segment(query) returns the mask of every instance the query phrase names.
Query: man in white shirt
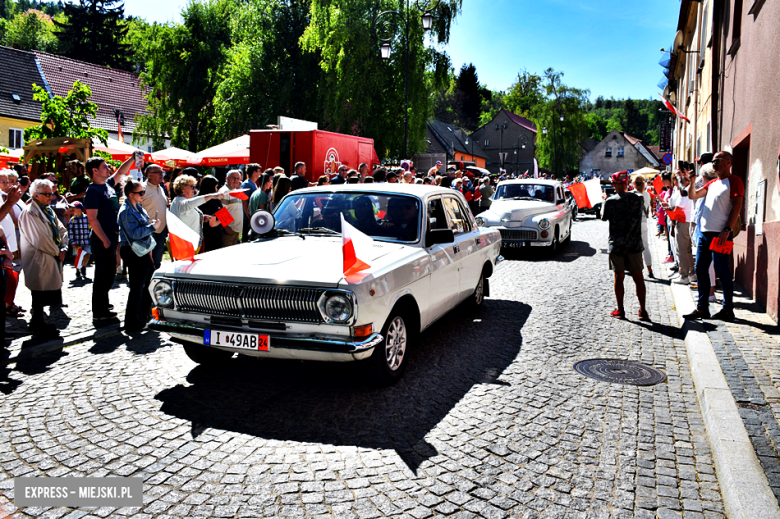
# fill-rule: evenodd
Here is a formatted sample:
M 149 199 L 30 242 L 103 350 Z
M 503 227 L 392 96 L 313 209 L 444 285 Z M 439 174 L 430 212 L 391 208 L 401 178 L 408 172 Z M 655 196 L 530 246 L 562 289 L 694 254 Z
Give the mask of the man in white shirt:
M 238 170 L 232 170 L 227 173 L 225 185 L 218 192 L 223 194 L 222 203 L 234 219 L 228 226 L 222 228 L 223 247 L 227 247 L 238 243 L 239 236 L 243 228 L 243 204 L 239 199 L 227 194 L 239 188 L 242 178 L 242 173 Z
M 689 284 L 697 281 L 695 270 L 690 231 L 694 206 L 693 201 L 686 195 L 690 186 L 690 181 L 685 172 L 679 171 L 672 194 L 668 202 L 661 202 L 665 210 L 680 211 L 684 214 L 683 220 L 670 218 L 674 228 L 674 236 L 675 256 L 678 262 L 678 271 L 679 277 L 672 281 L 677 284 Z
M 162 258 L 166 248 L 166 241 L 168 234 L 166 217 L 167 215 L 168 199 L 161 184 L 163 177 L 163 169 L 158 165 L 154 164 L 150 164 L 146 169 L 145 173 L 147 178 L 144 188 L 145 194 L 142 201 L 142 205 L 151 219 L 158 219 L 153 236 L 156 243 L 155 249 L 152 252 L 152 256 L 155 270 L 160 268 Z

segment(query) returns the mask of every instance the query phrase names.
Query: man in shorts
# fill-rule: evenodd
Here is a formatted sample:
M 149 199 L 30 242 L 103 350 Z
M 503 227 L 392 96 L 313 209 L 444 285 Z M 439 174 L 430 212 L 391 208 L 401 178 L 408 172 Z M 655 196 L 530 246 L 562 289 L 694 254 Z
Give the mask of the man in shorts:
M 624 280 L 626 271 L 630 273 L 635 283 L 637 295 L 640 304 L 639 319 L 643 321 L 650 321 L 645 305 L 646 291 L 643 275 L 643 264 L 642 253 L 644 249 L 641 231 L 644 200 L 641 195 L 628 191 L 629 175 L 627 171 L 612 174 L 611 180 L 616 193 L 605 200 L 602 206 L 601 219 L 609 222 L 609 268 L 614 271 L 614 289 L 618 307 L 610 315 L 615 318 L 625 319 L 624 298 Z

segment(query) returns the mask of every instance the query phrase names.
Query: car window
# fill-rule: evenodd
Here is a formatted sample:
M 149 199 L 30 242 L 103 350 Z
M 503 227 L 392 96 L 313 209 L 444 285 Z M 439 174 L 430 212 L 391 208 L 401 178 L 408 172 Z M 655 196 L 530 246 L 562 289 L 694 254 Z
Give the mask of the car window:
M 444 206 L 450 220 L 450 227 L 456 235 L 457 234 L 466 233 L 471 231 L 471 224 L 467 212 L 456 198 L 447 196 L 448 197 L 444 197 Z
M 324 192 L 297 194 L 291 194 L 284 198 L 274 213 L 277 228 L 296 232 L 302 229 L 322 228 L 341 233 L 341 216 L 354 227 L 373 238 L 386 241 L 397 241 L 410 242 L 417 241 L 420 217 L 420 201 L 415 197 L 397 194 L 349 192 Z
M 439 229 L 448 229 L 449 225 L 441 198 L 437 198 L 429 199 L 427 207 L 428 228 L 432 230 Z
M 553 203 L 555 195 L 554 188 L 549 185 L 525 184 L 505 184 L 498 186 L 495 197 L 496 200 L 503 199 L 534 199 Z

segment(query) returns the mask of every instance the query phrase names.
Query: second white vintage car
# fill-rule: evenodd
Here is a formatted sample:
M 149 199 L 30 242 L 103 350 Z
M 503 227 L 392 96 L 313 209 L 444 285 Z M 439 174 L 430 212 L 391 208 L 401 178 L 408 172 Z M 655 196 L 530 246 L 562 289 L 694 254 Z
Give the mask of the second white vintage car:
M 252 224 L 260 236 L 255 241 L 202 254 L 192 262 L 173 262 L 156 271 L 149 287 L 157 309 L 149 327 L 166 333 L 183 344 L 186 353 L 196 363 L 207 364 L 228 360 L 235 353 L 260 357 L 340 362 L 361 362 L 369 379 L 382 385 L 397 381 L 405 367 L 409 347 L 423 330 L 464 300 L 479 308 L 489 291 L 488 281 L 499 258 L 500 234 L 494 230 L 477 227 L 462 194 L 435 186 L 379 184 L 328 186 L 293 191 L 282 200 L 264 227 Z M 369 264 L 371 269 L 345 277 L 341 217 L 374 240 L 367 250 L 358 250 L 358 258 Z
M 496 188 L 490 208 L 476 216 L 477 226 L 500 230 L 503 246 L 507 248 L 517 248 L 529 246 L 548 247 L 551 252 L 556 252 L 561 244 L 570 240 L 573 217 L 571 206 L 566 199 L 562 183 L 554 180 L 536 179 L 519 179 L 500 182 Z

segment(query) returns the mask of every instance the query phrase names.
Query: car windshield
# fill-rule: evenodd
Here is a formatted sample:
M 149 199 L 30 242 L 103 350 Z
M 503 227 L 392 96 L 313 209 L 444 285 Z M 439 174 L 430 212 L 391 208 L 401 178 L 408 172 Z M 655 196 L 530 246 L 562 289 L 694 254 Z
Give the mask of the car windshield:
M 553 186 L 547 185 L 525 184 L 507 184 L 503 185 L 499 185 L 494 199 L 534 199 L 549 202 L 554 202 L 554 190 Z
M 341 233 L 341 216 L 354 227 L 373 238 L 384 241 L 414 242 L 418 240 L 418 232 L 420 217 L 420 201 L 415 197 L 396 194 L 348 192 L 339 192 L 293 193 L 284 198 L 274 213 L 276 222 L 275 228 L 305 234 L 314 234 L 331 235 Z

